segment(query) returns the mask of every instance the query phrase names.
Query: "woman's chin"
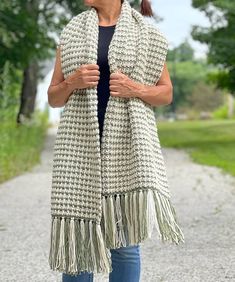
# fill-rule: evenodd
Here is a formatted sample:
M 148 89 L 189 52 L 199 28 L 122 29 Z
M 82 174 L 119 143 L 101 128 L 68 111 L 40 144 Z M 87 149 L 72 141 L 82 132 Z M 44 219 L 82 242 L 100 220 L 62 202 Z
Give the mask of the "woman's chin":
M 84 5 L 88 6 L 92 6 L 94 4 L 94 0 L 84 0 Z

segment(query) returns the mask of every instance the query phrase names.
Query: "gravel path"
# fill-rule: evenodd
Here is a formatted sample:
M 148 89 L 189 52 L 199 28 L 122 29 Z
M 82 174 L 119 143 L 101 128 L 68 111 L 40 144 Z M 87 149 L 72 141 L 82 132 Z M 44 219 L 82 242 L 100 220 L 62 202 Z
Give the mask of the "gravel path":
M 193 163 L 184 151 L 163 148 L 169 181 L 171 186 L 172 200 L 178 215 L 179 221 L 185 235 L 185 244 L 178 246 L 170 244 L 163 244 L 156 239 L 148 239 L 141 247 L 142 263 L 141 282 L 192 282 L 201 281 L 206 282 L 235 281 L 235 178 L 223 173 L 219 169 L 207 166 L 203 166 Z M 6 182 L 0 186 L 0 281 L 35 282 L 52 282 L 61 281 L 61 274 L 51 271 L 48 266 L 49 230 L 50 208 L 49 204 L 50 182 L 52 163 L 52 151 L 55 135 L 55 129 L 50 129 L 41 158 L 41 164 L 34 167 L 31 171 Z M 97 275 L 94 282 L 107 282 L 107 278 Z

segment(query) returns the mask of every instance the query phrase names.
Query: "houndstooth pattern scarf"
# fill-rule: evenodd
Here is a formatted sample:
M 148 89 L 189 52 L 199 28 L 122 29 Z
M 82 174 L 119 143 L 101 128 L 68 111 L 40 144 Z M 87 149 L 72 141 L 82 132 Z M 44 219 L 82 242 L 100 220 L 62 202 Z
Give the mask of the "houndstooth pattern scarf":
M 51 198 L 51 231 L 49 261 L 51 269 L 66 273 L 71 275 L 86 271 L 97 273 L 108 273 L 112 271 L 110 249 L 140 243 L 151 236 L 154 226 L 161 241 L 172 241 L 177 244 L 184 241 L 184 235 L 177 222 L 175 210 L 171 203 L 169 187 L 163 157 L 161 150 L 153 107 L 139 98 L 126 98 L 110 96 L 106 111 L 101 146 L 99 139 L 99 129 L 97 113 L 97 86 L 73 91 L 62 112 L 54 146 Z M 128 1 L 124 0 L 109 49 L 108 58 L 111 73 L 120 70 L 134 80 L 147 85 L 155 85 L 160 78 L 166 58 L 168 44 L 165 38 L 156 27 L 146 21 L 140 13 L 131 7 Z M 60 37 L 61 59 L 62 69 L 65 79 L 73 72 L 83 64 L 97 64 L 98 28 L 99 21 L 96 9 L 92 7 L 72 18 L 62 31 Z

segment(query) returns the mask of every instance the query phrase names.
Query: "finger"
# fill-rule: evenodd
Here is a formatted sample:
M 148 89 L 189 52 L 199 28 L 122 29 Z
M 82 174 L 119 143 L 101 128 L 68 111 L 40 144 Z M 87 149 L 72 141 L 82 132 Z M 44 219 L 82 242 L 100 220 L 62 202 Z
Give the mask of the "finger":
M 110 75 L 110 79 L 119 79 L 121 76 L 121 74 L 117 73 L 113 73 Z
M 99 65 L 95 64 L 89 64 L 85 65 L 86 67 L 86 69 L 91 70 L 95 70 L 93 69 L 98 70 L 99 70 Z
M 100 75 L 100 71 L 98 70 L 87 70 L 87 71 L 86 75 L 91 76 L 99 76 Z
M 89 76 L 87 77 L 86 78 L 86 79 L 88 82 L 97 81 L 101 78 L 98 76 Z
M 120 96 L 119 92 L 117 91 L 110 91 L 110 95 L 113 96 Z
M 94 81 L 96 82 L 89 82 L 88 87 L 91 88 L 89 87 L 93 87 L 97 86 L 98 82 L 99 81 Z
M 109 81 L 109 85 L 112 86 L 120 86 L 120 81 L 118 80 L 113 79 Z
M 118 88 L 120 88 L 116 85 L 110 85 L 109 89 L 112 91 L 118 91 Z

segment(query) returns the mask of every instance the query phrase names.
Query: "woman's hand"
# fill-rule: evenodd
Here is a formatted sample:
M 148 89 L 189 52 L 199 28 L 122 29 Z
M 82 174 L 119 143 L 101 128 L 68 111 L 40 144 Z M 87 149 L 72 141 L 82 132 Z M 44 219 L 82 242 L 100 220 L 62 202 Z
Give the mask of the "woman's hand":
M 127 76 L 119 71 L 119 72 L 112 73 L 110 76 L 110 94 L 111 96 L 115 96 L 127 98 L 136 97 L 136 93 L 140 86 L 139 84 L 138 84 Z
M 83 89 L 85 88 L 97 86 L 100 76 L 99 66 L 95 64 L 85 64 L 87 65 L 82 65 L 73 73 L 65 79 L 65 83 L 67 83 L 70 87 L 72 90 L 79 89 Z
M 54 70 L 50 84 L 47 91 L 48 95 L 48 102 L 51 107 L 63 107 L 67 102 L 70 96 L 73 92 L 73 90 L 96 86 L 98 84 L 99 74 L 99 66 L 95 64 L 91 64 L 83 65 L 73 73 L 64 80 L 64 75 L 62 71 L 61 62 L 61 51 L 59 46 L 56 52 L 56 58 Z
M 110 74 L 110 95 L 115 96 L 130 98 L 132 97 L 136 97 L 153 106 L 168 105 L 172 103 L 173 97 L 173 88 L 168 70 L 165 63 L 161 76 L 156 85 L 147 85 L 133 81 L 127 76 L 119 72 Z

